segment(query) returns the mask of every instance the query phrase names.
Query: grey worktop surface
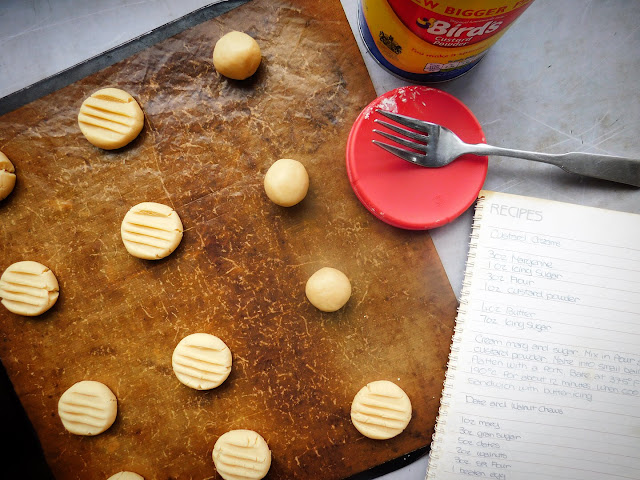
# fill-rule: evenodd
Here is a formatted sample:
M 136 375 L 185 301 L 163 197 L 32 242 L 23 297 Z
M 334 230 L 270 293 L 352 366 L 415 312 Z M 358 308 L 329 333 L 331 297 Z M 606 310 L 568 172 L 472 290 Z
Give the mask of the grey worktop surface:
M 508 147 L 552 153 L 579 151 L 640 158 L 640 27 L 637 21 L 640 17 L 640 1 L 536 0 L 479 64 L 467 74 L 455 80 L 436 85 L 460 99 L 471 109 L 482 125 L 488 143 Z M 491 157 L 484 189 L 488 189 L 604 208 L 640 213 L 640 189 L 570 175 L 553 166 L 503 157 Z M 432 230 L 432 236 L 456 294 L 460 292 L 471 224 L 472 208 L 451 224 Z M 380 94 L 407 84 L 380 68 L 359 42 L 376 91 Z M 342 0 L 353 29 L 357 31 L 357 1 Z

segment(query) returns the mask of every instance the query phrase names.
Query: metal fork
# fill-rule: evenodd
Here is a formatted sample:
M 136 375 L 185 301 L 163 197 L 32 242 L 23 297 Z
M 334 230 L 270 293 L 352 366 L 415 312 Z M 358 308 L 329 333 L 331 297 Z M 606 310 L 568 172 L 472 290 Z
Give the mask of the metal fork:
M 425 167 L 441 167 L 447 165 L 463 154 L 486 155 L 495 155 L 520 158 L 555 165 L 568 172 L 640 187 L 640 159 L 635 159 L 606 155 L 577 152 L 561 154 L 551 154 L 503 148 L 484 144 L 466 144 L 454 132 L 440 125 L 391 112 L 377 109 L 378 113 L 412 130 L 378 119 L 373 120 L 404 137 L 375 129 L 373 131 L 411 150 L 373 140 L 375 144 L 404 160 Z

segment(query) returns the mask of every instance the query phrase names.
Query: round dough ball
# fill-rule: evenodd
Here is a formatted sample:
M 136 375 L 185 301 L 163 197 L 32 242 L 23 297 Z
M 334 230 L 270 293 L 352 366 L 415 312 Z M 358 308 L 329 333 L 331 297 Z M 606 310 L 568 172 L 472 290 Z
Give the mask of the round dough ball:
M 309 176 L 303 164 L 298 161 L 291 159 L 278 159 L 268 170 L 264 179 L 264 188 L 269 199 L 278 205 L 286 207 L 295 205 L 304 199 L 307 193 L 309 185 Z
M 64 426 L 71 434 L 91 436 L 96 435 L 107 430 L 114 423 L 117 413 L 117 399 L 110 389 L 105 385 L 96 381 L 80 381 L 72 386 L 60 397 L 58 405 L 58 412 Z
M 207 390 L 215 388 L 222 384 L 230 374 L 232 363 L 232 355 L 226 344 L 216 336 L 204 333 L 196 333 L 187 336 L 180 341 L 174 350 L 172 358 L 172 366 L 175 374 L 180 382 L 189 387 L 198 390 Z
M 0 278 L 0 297 L 4 306 L 13 313 L 26 316 L 37 316 L 49 310 L 57 301 L 59 294 L 59 284 L 53 272 L 45 266 L 37 262 L 31 261 L 22 261 L 10 265 L 4 272 Z
M 16 180 L 15 169 L 12 163 L 4 153 L 0 152 L 0 200 L 2 200 L 8 196 L 13 190 L 15 185 Z
M 153 260 L 161 259 L 171 254 L 178 246 L 183 236 L 183 226 L 179 216 L 171 207 L 162 204 L 151 202 L 143 202 L 131 208 L 124 217 L 121 227 L 121 236 L 126 249 L 132 255 L 138 258 Z
M 324 267 L 314 273 L 307 281 L 305 291 L 307 297 L 312 304 L 318 309 L 325 312 L 332 312 L 336 311 L 345 305 L 351 296 L 351 285 L 349 280 L 345 274 L 336 269 L 328 267 Z
M 241 429 L 227 432 L 220 437 L 216 442 L 213 449 L 212 456 L 216 469 L 222 478 L 226 480 L 237 480 L 241 478 L 245 479 L 259 480 L 266 476 L 271 464 L 271 453 L 264 438 L 254 431 Z M 237 474 L 241 471 L 242 475 Z
M 226 34 L 218 40 L 214 48 L 213 55 L 213 62 L 214 66 L 218 72 L 226 77 L 237 80 L 243 80 L 249 77 L 255 73 L 261 61 L 261 51 L 257 42 L 250 36 L 242 32 L 233 31 Z
M 128 471 L 121 471 L 109 477 L 107 480 L 144 480 L 144 477 L 141 476 L 136 473 Z
M 125 91 L 114 88 L 105 88 L 94 93 L 82 103 L 78 117 L 78 124 L 82 133 L 90 143 L 97 147 L 107 150 L 117 149 L 125 146 L 137 137 L 144 125 L 144 115 L 139 105 L 133 97 Z
M 389 439 L 401 433 L 406 427 L 411 419 L 412 411 L 411 403 L 405 392 L 394 383 L 384 380 L 370 382 L 358 392 L 354 398 L 351 409 L 351 420 L 358 431 L 369 438 L 376 439 Z

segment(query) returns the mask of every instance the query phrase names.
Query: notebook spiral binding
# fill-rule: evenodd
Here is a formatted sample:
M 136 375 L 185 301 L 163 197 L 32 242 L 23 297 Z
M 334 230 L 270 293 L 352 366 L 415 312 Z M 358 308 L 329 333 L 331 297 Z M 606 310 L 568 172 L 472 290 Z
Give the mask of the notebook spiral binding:
M 470 244 L 460 298 L 460 304 L 458 308 L 451 349 L 448 361 L 440 407 L 432 440 L 428 471 L 425 480 L 436 480 L 438 472 L 438 461 L 440 457 L 440 451 L 439 436 L 443 435 L 446 429 L 448 409 L 450 405 L 451 395 L 450 389 L 452 388 L 456 373 L 461 339 L 469 307 L 468 296 L 471 285 L 472 273 L 475 267 L 476 252 L 479 235 L 479 227 L 484 207 L 484 197 L 478 197 L 470 239 Z

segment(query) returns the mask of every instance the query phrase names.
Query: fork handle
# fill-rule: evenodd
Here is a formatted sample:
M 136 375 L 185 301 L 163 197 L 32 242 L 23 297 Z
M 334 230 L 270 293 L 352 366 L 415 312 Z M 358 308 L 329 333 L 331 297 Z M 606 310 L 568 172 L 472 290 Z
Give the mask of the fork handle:
M 568 172 L 640 187 L 640 159 L 636 159 L 607 155 L 577 152 L 573 152 L 562 154 L 550 154 L 497 147 L 485 144 L 467 144 L 468 149 L 463 152 L 478 155 L 494 155 L 519 158 L 551 164 L 559 167 Z

